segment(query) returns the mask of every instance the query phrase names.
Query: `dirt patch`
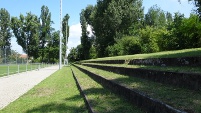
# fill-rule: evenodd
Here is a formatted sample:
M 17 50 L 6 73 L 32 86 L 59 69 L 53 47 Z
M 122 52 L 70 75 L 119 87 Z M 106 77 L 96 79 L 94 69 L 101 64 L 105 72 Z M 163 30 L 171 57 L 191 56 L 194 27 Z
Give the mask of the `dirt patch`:
M 33 96 L 40 97 L 44 97 L 52 95 L 55 91 L 53 88 L 40 88 L 38 89 L 37 89 L 33 95 Z

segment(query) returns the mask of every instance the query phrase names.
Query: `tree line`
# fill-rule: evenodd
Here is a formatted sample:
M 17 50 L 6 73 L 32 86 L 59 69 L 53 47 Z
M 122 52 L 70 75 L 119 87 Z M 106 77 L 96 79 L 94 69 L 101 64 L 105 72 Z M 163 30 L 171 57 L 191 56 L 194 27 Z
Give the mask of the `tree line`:
M 48 7 L 43 5 L 41 8 L 41 12 L 40 16 L 38 16 L 30 12 L 26 13 L 26 15 L 20 14 L 19 17 L 11 17 L 9 13 L 5 8 L 1 8 L 0 11 L 0 47 L 2 51 L 0 58 L 4 58 L 4 54 L 11 55 L 12 50 L 11 49 L 11 38 L 12 36 L 16 37 L 17 41 L 18 44 L 22 47 L 24 52 L 28 55 L 28 58 L 34 62 L 46 62 L 53 63 L 58 62 L 59 56 L 59 32 L 61 31 L 56 31 L 52 26 L 53 22 L 51 18 L 51 13 L 48 8 Z M 62 25 L 62 31 L 63 37 L 68 38 L 69 36 L 69 28 L 68 21 L 70 17 L 67 13 L 63 18 Z M 66 48 L 64 44 L 63 46 L 63 57 L 64 59 Z M 67 41 L 63 38 L 62 42 L 65 44 Z
M 199 32 L 201 29 L 201 19 L 200 0 L 188 0 L 194 3 L 198 10 L 193 13 L 187 18 L 182 14 L 178 12 L 173 14 L 169 12 L 162 10 L 159 6 L 155 5 L 149 8 L 148 12 L 144 15 L 144 8 L 142 5 L 142 0 L 97 0 L 97 4 L 95 6 L 89 5 L 81 11 L 80 16 L 80 20 L 82 31 L 81 40 L 81 44 L 74 48 L 72 48 L 68 57 L 72 61 L 82 60 L 94 58 L 113 56 L 124 55 L 136 54 L 143 53 L 149 53 L 162 51 L 173 50 L 185 49 L 190 48 L 196 48 L 201 47 L 201 32 Z M 88 26 L 92 28 L 93 35 L 89 35 L 89 31 L 86 30 Z

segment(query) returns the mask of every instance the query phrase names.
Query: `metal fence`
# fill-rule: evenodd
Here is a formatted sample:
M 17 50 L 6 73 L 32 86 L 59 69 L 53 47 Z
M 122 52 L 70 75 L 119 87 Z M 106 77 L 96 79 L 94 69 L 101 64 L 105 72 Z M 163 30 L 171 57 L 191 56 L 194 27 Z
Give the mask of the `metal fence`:
M 42 68 L 48 67 L 56 64 L 52 64 L 38 63 L 29 63 L 27 64 L 0 64 L 0 77 L 5 76 L 12 75 L 10 74 L 15 74 L 19 73 L 24 72 L 35 70 L 40 70 Z
M 21 54 L 20 54 L 16 51 L 15 50 L 11 50 L 11 48 L 9 47 L 4 48 L 0 47 L 0 64 L 23 64 L 27 63 L 27 58 L 20 57 L 23 55 Z

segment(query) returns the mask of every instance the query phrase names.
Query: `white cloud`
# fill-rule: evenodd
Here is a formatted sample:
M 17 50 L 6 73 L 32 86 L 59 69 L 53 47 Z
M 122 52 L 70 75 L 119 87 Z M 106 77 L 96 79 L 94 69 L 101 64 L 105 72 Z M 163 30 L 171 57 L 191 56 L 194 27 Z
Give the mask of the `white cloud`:
M 73 47 L 77 47 L 77 45 L 81 44 L 80 40 L 81 34 L 81 27 L 80 23 L 76 24 L 72 25 L 71 24 L 69 33 L 68 46 L 68 52 L 69 54 L 69 50 Z
M 18 53 L 23 54 L 24 53 L 21 46 L 17 44 L 16 39 L 17 38 L 13 37 L 11 39 L 11 48 L 12 50 L 16 50 Z
M 70 26 L 70 31 L 68 32 L 70 32 L 69 36 L 69 40 L 71 38 L 80 38 L 81 34 L 81 26 L 78 22 L 78 24 L 73 24 L 75 25 Z
M 89 24 L 87 27 L 87 31 L 89 31 L 89 35 L 90 37 L 93 33 L 92 32 L 91 26 Z
M 81 32 L 82 34 L 81 29 L 81 24 L 79 23 L 75 24 L 70 26 L 70 32 L 69 30 L 70 35 L 69 33 L 68 47 L 68 52 L 69 54 L 69 50 L 73 47 L 77 47 L 80 43 L 81 44 L 80 38 L 81 36 Z M 92 31 L 90 26 L 88 26 L 87 29 L 88 30 L 90 34 L 88 35 L 91 36 L 92 35 Z

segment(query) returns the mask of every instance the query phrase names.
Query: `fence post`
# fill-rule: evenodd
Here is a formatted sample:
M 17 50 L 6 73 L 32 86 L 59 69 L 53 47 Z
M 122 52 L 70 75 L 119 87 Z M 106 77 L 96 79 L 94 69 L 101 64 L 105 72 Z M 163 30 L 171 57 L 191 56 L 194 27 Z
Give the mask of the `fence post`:
M 19 64 L 18 66 L 18 75 L 20 71 L 19 68 Z
M 27 63 L 26 65 L 26 73 L 27 71 Z
M 38 70 L 40 70 L 40 63 L 38 66 Z
M 31 72 L 32 70 L 32 62 L 31 64 Z
M 8 64 L 8 68 L 7 72 L 8 70 L 7 75 L 9 75 L 9 66 Z

